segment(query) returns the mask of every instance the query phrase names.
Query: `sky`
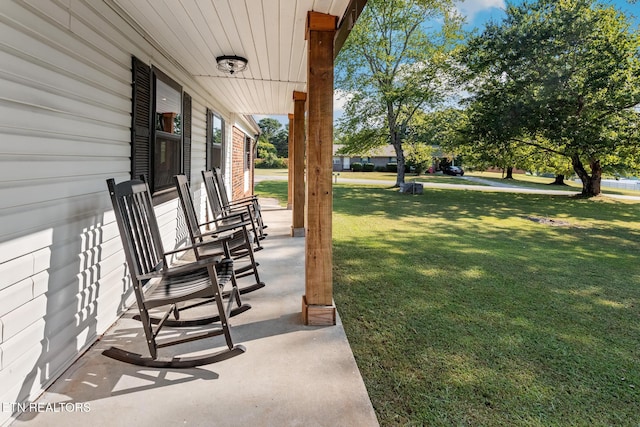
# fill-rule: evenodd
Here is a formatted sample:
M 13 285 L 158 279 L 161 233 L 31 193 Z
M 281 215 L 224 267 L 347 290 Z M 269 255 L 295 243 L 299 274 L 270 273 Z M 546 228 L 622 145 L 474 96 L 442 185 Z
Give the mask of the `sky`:
M 465 17 L 466 24 L 464 28 L 467 32 L 476 29 L 481 32 L 488 21 L 499 21 L 505 17 L 506 0 L 466 0 L 464 1 L 458 1 L 456 7 L 461 15 Z M 603 3 L 612 5 L 632 18 L 632 23 L 636 28 L 640 28 L 640 0 L 633 4 L 628 0 L 600 0 Z M 334 118 L 338 117 L 342 114 L 342 110 L 345 100 L 334 95 Z M 287 116 L 269 116 L 279 120 L 284 126 L 288 126 L 288 120 Z M 255 116 L 257 121 L 268 116 Z M 519 0 L 514 3 L 519 3 Z
M 460 13 L 466 17 L 467 24 L 465 27 L 466 31 L 477 27 L 481 31 L 485 24 L 491 20 L 500 20 L 505 16 L 506 0 L 466 0 L 457 2 L 457 7 Z M 640 1 L 635 4 L 631 4 L 628 0 L 601 0 L 602 3 L 614 5 L 619 10 L 624 12 L 628 15 L 635 15 L 635 19 L 632 20 L 636 27 L 640 26 Z M 514 3 L 521 3 L 519 0 Z

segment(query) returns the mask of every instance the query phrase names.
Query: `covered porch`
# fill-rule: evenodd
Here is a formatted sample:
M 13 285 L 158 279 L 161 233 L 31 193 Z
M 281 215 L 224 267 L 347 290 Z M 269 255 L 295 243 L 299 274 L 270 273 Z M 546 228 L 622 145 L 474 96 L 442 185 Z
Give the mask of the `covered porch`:
M 292 211 L 290 236 L 295 237 L 305 236 L 304 292 L 301 296 L 303 323 L 310 325 L 334 325 L 336 316 L 332 286 L 332 233 L 333 101 L 334 61 L 366 4 L 366 0 L 307 0 L 290 3 L 268 0 L 237 2 L 228 0 L 216 2 L 182 2 L 170 8 L 160 3 L 150 2 L 142 4 L 134 0 L 108 0 L 109 5 L 117 14 L 126 19 L 162 54 L 223 102 L 231 114 L 244 117 L 256 115 L 283 115 L 289 117 L 289 206 Z M 252 160 L 246 160 L 244 174 L 253 182 Z M 232 188 L 237 177 L 232 167 L 227 176 Z M 245 159 L 252 158 L 257 150 L 255 146 L 242 154 Z M 245 180 L 244 193 L 231 192 L 242 196 L 251 191 Z M 257 133 L 251 142 L 257 145 Z
M 110 345 L 124 345 L 133 350 L 145 351 L 144 337 L 138 322 L 130 318 L 136 312 L 131 310 L 108 331 L 101 340 L 86 353 L 35 403 L 36 407 L 24 412 L 13 425 L 82 426 L 178 426 L 377 426 L 377 420 L 339 318 L 333 327 L 302 326 L 300 310 L 300 277 L 304 276 L 304 239 L 290 239 L 291 211 L 263 200 L 265 220 L 269 223 L 270 236 L 264 240 L 265 249 L 256 254 L 268 286 L 259 291 L 245 295 L 242 300 L 251 304 L 252 309 L 232 319 L 234 340 L 246 346 L 247 353 L 226 362 L 190 369 L 152 369 L 133 366 L 103 356 L 100 352 Z M 190 344 L 192 352 L 207 344 L 196 342 Z

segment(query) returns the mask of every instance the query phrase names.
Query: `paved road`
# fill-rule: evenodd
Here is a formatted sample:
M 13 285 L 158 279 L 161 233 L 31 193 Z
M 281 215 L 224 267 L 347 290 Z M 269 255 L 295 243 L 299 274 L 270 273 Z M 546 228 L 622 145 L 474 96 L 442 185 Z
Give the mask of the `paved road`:
M 506 192 L 518 193 L 541 194 L 560 195 L 573 196 L 579 194 L 579 191 L 526 188 L 504 182 L 497 182 L 476 177 L 467 176 L 457 178 L 466 181 L 474 182 L 476 184 L 454 184 L 426 182 L 421 181 L 418 177 L 414 181 L 422 183 L 425 188 L 460 189 L 479 191 Z M 358 179 L 345 178 L 340 176 L 336 179 L 338 183 L 351 183 L 360 184 L 383 185 L 393 186 L 395 181 L 380 180 Z M 265 180 L 287 180 L 289 177 L 283 176 L 255 175 L 255 181 L 258 182 Z M 640 196 L 609 194 L 605 190 L 604 195 L 613 198 L 627 200 L 635 200 L 640 201 Z M 412 182 L 415 178 L 406 176 L 406 182 Z

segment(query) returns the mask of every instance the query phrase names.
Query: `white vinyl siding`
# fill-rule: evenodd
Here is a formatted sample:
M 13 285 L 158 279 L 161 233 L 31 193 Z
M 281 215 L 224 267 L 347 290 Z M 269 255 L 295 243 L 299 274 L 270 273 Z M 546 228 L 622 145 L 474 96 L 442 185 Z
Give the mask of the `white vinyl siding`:
M 215 107 L 230 124 L 229 113 L 191 78 L 183 74 L 176 62 L 166 59 L 104 2 L 76 0 L 70 1 L 29 0 L 16 2 L 3 0 L 0 12 L 0 402 L 11 403 L 33 398 L 63 371 L 113 323 L 132 299 L 120 239 L 106 188 L 106 179 L 113 177 L 119 182 L 130 178 L 131 132 L 131 57 L 135 56 L 168 74 L 193 96 L 192 123 L 192 187 L 200 189 L 202 181 L 200 172 L 205 166 L 206 109 Z M 155 207 L 166 248 L 170 249 L 184 241 L 186 232 L 177 228 L 178 202 L 174 200 Z M 11 414 L 0 411 L 0 425 L 7 422 Z M 204 213 L 204 192 L 195 197 L 203 203 L 199 210 Z

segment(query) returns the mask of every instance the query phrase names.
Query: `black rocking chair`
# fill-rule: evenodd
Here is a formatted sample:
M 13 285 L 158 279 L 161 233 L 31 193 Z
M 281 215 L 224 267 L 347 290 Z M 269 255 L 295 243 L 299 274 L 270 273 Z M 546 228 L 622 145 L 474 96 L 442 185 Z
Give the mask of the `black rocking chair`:
M 202 171 L 203 178 L 207 195 L 214 217 L 223 218 L 232 217 L 242 212 L 248 213 L 251 217 L 253 230 L 258 238 L 256 242 L 257 250 L 263 249 L 259 242 L 268 235 L 263 231 L 268 227 L 264 223 L 257 197 L 252 196 L 232 201 L 229 201 L 223 177 L 219 168 L 214 168 L 214 170 L 208 171 Z
M 240 302 L 238 289 L 234 286 L 230 291 L 231 297 L 226 304 L 222 297 L 222 292 L 226 286 L 234 282 L 233 261 L 222 256 L 169 266 L 167 256 L 194 249 L 197 245 L 164 252 L 148 186 L 144 181 L 136 180 L 127 181 L 117 184 L 110 178 L 107 183 L 132 280 L 136 300 L 150 356 L 145 356 L 115 347 L 104 350 L 103 355 L 128 363 L 155 368 L 189 368 L 222 361 L 243 353 L 246 349 L 241 345 L 234 345 L 228 321 L 235 304 L 240 304 L 240 312 L 251 307 Z M 158 349 L 210 337 L 224 335 L 226 347 L 195 356 L 183 356 L 159 357 Z M 212 307 L 214 314 L 191 319 L 178 319 L 184 311 L 201 305 L 203 310 Z M 159 338 L 160 332 L 164 327 L 187 328 L 186 333 L 174 338 Z M 153 318 L 149 311 L 163 309 L 164 313 L 160 318 Z M 192 330 L 204 326 L 203 330 Z
M 190 237 L 193 244 L 198 244 L 194 251 L 197 259 L 205 259 L 212 256 L 218 256 L 222 254 L 228 258 L 238 261 L 246 260 L 245 264 L 235 268 L 235 278 L 253 276 L 255 283 L 239 288 L 240 294 L 245 294 L 264 287 L 265 283 L 261 281 L 257 267 L 259 264 L 255 261 L 253 246 L 254 234 L 249 232 L 247 227 L 252 225 L 251 219 L 248 212 L 241 213 L 232 221 L 220 218 L 215 218 L 211 221 L 202 223 L 198 219 L 188 181 L 185 175 L 176 175 L 174 179 Z M 218 240 L 219 233 L 230 233 L 228 239 Z M 208 231 L 204 229 L 207 225 L 213 228 Z

